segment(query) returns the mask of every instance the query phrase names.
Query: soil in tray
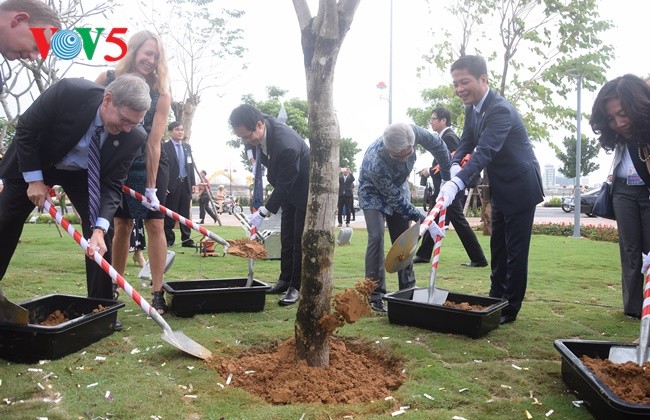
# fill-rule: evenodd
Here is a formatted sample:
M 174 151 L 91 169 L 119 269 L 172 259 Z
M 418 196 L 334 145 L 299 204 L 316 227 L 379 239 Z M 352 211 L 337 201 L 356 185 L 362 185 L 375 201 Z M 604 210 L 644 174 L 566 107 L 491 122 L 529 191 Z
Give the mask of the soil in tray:
M 455 309 L 473 311 L 481 311 L 485 309 L 487 307 L 480 305 L 474 305 L 470 304 L 467 302 L 459 302 L 445 301 L 443 305 L 442 306 L 451 308 Z
M 650 405 L 650 362 L 645 362 L 641 368 L 636 362 L 628 362 L 621 364 L 614 363 L 607 359 L 599 359 L 590 357 L 585 355 L 580 358 L 584 365 L 592 371 L 598 378 L 602 382 L 616 395 L 621 399 L 629 403 Z
M 249 259 L 267 259 L 267 254 L 266 249 L 262 243 L 245 238 L 246 239 L 242 239 L 232 240 L 228 241 L 230 245 L 227 250 L 228 254 L 229 254 Z
M 69 321 L 65 313 L 58 309 L 48 315 L 44 321 L 38 323 L 38 325 L 47 326 L 55 326 L 65 322 Z M 98 313 L 104 311 L 109 308 L 100 304 L 92 310 L 92 313 Z

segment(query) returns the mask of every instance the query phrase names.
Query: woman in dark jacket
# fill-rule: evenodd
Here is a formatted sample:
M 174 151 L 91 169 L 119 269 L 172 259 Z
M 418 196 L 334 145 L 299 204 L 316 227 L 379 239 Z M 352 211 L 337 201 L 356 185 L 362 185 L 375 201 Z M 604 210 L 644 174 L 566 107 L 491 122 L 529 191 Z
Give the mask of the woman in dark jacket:
M 650 178 L 650 88 L 642 78 L 628 74 L 607 82 L 601 89 L 594 103 L 590 123 L 594 132 L 598 135 L 601 146 L 607 151 L 614 151 L 613 172 L 611 176 L 613 183 L 613 205 L 618 227 L 620 255 L 622 270 L 622 285 L 623 307 L 626 316 L 640 319 L 643 301 L 644 273 L 641 272 L 643 258 L 641 254 L 650 252 L 650 200 L 649 196 Z

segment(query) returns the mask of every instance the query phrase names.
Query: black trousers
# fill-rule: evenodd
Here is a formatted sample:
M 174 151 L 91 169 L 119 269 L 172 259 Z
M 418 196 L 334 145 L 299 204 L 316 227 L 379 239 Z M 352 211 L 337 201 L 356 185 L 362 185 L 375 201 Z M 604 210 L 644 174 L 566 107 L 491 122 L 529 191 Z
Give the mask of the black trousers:
M 346 219 L 346 223 L 349 224 L 351 216 L 353 212 L 353 196 L 348 196 L 338 195 L 338 208 L 337 215 L 339 224 L 342 224 L 342 216 L 345 207 Z
M 446 218 L 446 224 L 452 224 L 468 256 L 472 262 L 478 263 L 486 261 L 486 257 L 474 231 L 469 224 L 463 213 L 464 194 L 460 192 L 447 209 Z M 416 252 L 417 256 L 430 261 L 435 242 L 427 230 L 423 236 L 421 245 Z
M 188 181 L 182 182 L 175 180 L 169 183 L 170 184 L 168 188 L 169 192 L 166 198 L 165 205 L 167 208 L 175 212 L 188 219 L 190 218 L 191 190 L 186 182 Z M 168 244 L 173 244 L 175 240 L 174 228 L 176 221 L 170 217 L 166 217 L 164 223 L 165 236 Z M 183 243 L 190 240 L 190 228 L 183 224 L 179 223 L 181 235 L 181 240 Z
M 644 275 L 641 271 L 642 265 L 642 253 L 650 252 L 650 200 L 647 186 L 627 185 L 626 179 L 616 178 L 613 187 L 613 202 L 619 236 L 619 244 L 621 267 L 621 275 L 623 306 L 624 313 L 631 314 L 641 314 L 643 303 Z
M 535 206 L 517 213 L 508 215 L 504 214 L 498 207 L 492 204 L 492 234 L 490 243 L 491 249 L 491 285 L 489 296 L 506 299 L 509 305 L 502 310 L 502 316 L 516 316 L 520 309 L 524 298 L 527 286 L 527 274 L 529 251 L 535 211 Z
M 280 234 L 281 246 L 281 270 L 279 280 L 285 281 L 289 283 L 289 287 L 300 289 L 301 285 L 302 252 L 302 237 L 304 229 L 306 213 L 306 209 L 300 209 L 289 203 L 285 202 L 281 207 L 281 230 Z
M 4 188 L 0 196 L 0 234 L 3 244 L 0 248 L 0 280 L 4 276 L 17 245 L 23 229 L 25 221 L 34 208 L 33 204 L 26 195 L 28 184 L 21 180 L 10 180 L 4 179 Z M 92 234 L 88 213 L 88 188 L 86 171 L 64 171 L 52 169 L 43 172 L 44 182 L 48 185 L 58 185 L 62 186 L 71 202 L 78 212 L 81 218 L 83 236 L 88 240 Z M 79 259 L 83 258 L 86 266 L 86 274 L 88 297 L 97 298 L 112 299 L 112 279 L 94 261 L 86 257 L 83 251 L 79 249 Z M 104 258 L 110 263 L 112 254 L 112 227 L 104 238 L 107 248 Z M 53 271 L 56 266 L 56 261 L 52 261 Z
M 199 216 L 202 223 L 204 222 L 205 217 L 206 213 L 211 216 L 216 223 L 217 218 L 215 214 L 210 205 L 210 198 L 207 192 L 203 192 L 199 197 Z

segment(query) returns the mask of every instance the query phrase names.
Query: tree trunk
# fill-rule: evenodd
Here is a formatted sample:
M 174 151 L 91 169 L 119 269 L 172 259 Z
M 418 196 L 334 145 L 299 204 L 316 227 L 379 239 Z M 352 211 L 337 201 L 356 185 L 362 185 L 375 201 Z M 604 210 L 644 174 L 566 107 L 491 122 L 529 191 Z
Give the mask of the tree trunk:
M 171 108 L 176 121 L 180 121 L 183 126 L 185 134 L 185 138 L 189 142 L 191 137 L 193 118 L 200 102 L 199 96 L 195 95 L 191 95 L 182 102 L 172 102 Z
M 325 0 L 321 0 L 318 15 L 312 18 L 305 0 L 293 0 L 301 31 L 309 108 L 309 136 L 311 152 L 310 186 L 305 226 L 302 242 L 302 272 L 301 293 L 295 325 L 295 340 L 298 359 L 306 361 L 309 366 L 324 367 L 329 366 L 329 334 L 319 323 L 320 319 L 330 312 L 332 288 L 332 269 L 334 249 L 334 224 L 338 193 L 338 183 L 340 136 L 339 127 L 333 104 L 333 82 L 335 65 L 341 45 L 353 19 L 359 0 Z

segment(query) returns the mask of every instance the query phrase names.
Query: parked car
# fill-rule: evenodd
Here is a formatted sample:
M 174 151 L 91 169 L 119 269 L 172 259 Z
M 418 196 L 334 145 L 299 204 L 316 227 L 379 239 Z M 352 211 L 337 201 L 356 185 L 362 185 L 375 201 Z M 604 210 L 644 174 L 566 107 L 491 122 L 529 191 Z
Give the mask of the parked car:
M 585 214 L 590 217 L 596 217 L 593 213 L 593 207 L 598 197 L 600 192 L 600 188 L 581 194 L 581 212 Z
M 593 207 L 598 196 L 600 192 L 600 189 L 596 189 L 581 194 L 581 213 L 585 214 L 589 217 L 596 217 L 593 213 Z M 574 210 L 574 196 L 568 197 L 563 197 L 562 208 L 565 212 L 569 212 Z

